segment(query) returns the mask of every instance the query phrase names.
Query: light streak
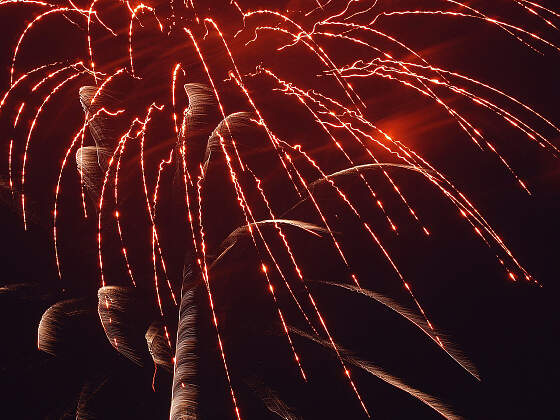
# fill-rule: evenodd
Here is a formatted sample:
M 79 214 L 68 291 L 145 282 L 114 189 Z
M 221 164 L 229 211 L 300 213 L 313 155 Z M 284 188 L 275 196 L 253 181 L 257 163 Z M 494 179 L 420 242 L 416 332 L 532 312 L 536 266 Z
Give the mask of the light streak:
M 54 94 L 64 86 L 64 85 L 80 76 L 81 73 L 77 73 L 65 79 L 56 86 L 45 98 L 42 103 L 39 107 L 31 123 L 27 138 L 26 140 L 22 166 L 21 177 L 21 197 L 22 213 L 24 229 L 27 230 L 27 223 L 25 205 L 25 194 L 24 190 L 25 184 L 25 172 L 29 147 L 32 135 L 37 123 L 38 118 L 42 111 L 45 106 Z

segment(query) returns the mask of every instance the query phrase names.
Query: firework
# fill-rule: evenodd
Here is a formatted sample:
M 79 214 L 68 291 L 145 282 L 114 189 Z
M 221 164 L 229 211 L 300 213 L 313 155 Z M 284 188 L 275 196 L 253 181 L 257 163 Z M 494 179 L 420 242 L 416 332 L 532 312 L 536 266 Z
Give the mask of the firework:
M 331 349 L 339 373 L 364 417 L 370 417 L 375 407 L 353 372 L 364 371 L 407 393 L 447 419 L 461 417 L 440 398 L 418 389 L 372 362 L 353 356 L 337 338 L 338 331 L 319 297 L 323 289 L 366 297 L 409 323 L 477 382 L 482 375 L 439 328 L 401 264 L 393 243 L 407 223 L 428 241 L 432 233 L 426 212 L 405 183 L 405 176 L 418 177 L 442 198 L 494 256 L 507 279 L 540 285 L 458 184 L 424 156 L 421 149 L 392 134 L 379 122 L 376 96 L 405 94 L 424 99 L 455 125 L 476 151 L 487 154 L 523 192 L 532 195 L 531 187 L 508 157 L 507 148 L 486 129 L 485 119 L 526 139 L 527 143 L 557 158 L 560 150 L 552 139 L 560 129 L 547 115 L 488 82 L 433 64 L 382 23 L 419 18 L 468 20 L 497 31 L 518 48 L 537 54 L 558 54 L 557 35 L 560 14 L 536 2 L 511 0 L 508 7 L 537 19 L 538 27 L 494 17 L 485 5 L 439 0 L 419 10 L 417 2 L 337 0 L 282 2 L 270 10 L 265 2 L 203 1 L 133 3 L 129 1 L 56 2 L 32 0 L 2 0 L 2 14 L 18 7 L 29 9 L 31 14 L 10 54 L 9 85 L 0 100 L 0 110 L 10 129 L 6 146 L 7 188 L 27 231 L 31 222 L 29 201 L 33 188 L 34 142 L 47 122 L 45 116 L 62 97 L 79 100 L 84 114 L 57 120 L 69 136 L 56 143 L 61 160 L 54 177 L 52 235 L 59 278 L 66 281 L 65 255 L 73 236 L 60 231 L 67 209 L 81 207 L 85 225 L 93 227 L 99 278 L 98 315 L 109 344 L 126 358 L 143 367 L 150 354 L 155 367 L 152 385 L 155 389 L 157 366 L 173 372 L 170 419 L 204 418 L 204 392 L 213 391 L 201 378 L 205 349 L 215 349 L 234 417 L 245 419 L 242 394 L 256 397 L 267 411 L 283 418 L 299 418 L 299 411 L 281 398 L 280 393 L 241 362 L 243 333 L 233 333 L 234 305 L 246 295 L 230 277 L 240 265 L 255 301 L 265 300 L 271 314 L 251 316 L 257 327 L 246 335 L 252 343 L 259 334 L 280 337 L 299 382 L 312 383 L 304 349 L 311 345 Z M 75 318 L 88 319 L 92 309 L 76 299 L 59 302 L 46 311 L 39 324 L 39 349 L 57 356 L 74 331 Z M 377 256 L 408 298 L 405 304 L 375 290 L 356 249 L 363 247 Z M 33 32 L 63 24 L 62 35 L 79 34 L 82 45 L 69 44 L 62 59 L 53 44 L 41 45 L 49 60 L 28 64 Z M 318 279 L 301 243 L 318 243 L 327 267 L 336 266 L 337 280 Z M 72 179 L 71 157 L 75 154 L 77 172 Z M 263 359 L 265 351 L 255 344 L 253 352 Z M 235 255 L 243 255 L 243 264 L 234 265 Z M 359 232 L 349 239 L 345 228 Z M 148 304 L 139 295 L 154 297 Z
M 138 352 L 144 349 L 142 333 L 146 330 L 146 325 L 142 322 L 142 318 L 138 313 L 134 313 L 138 303 L 134 295 L 134 290 L 127 290 L 126 288 L 111 286 L 107 286 L 99 289 L 98 294 L 98 312 L 100 320 L 108 340 L 114 349 L 138 365 L 143 365 L 143 354 Z M 134 334 L 138 332 L 139 330 L 141 334 Z
M 71 299 L 59 302 L 47 309 L 43 315 L 39 324 L 37 338 L 37 348 L 43 351 L 56 356 L 61 353 L 71 354 L 79 348 L 79 343 L 74 340 L 73 336 L 78 329 L 86 324 L 92 313 L 86 302 L 76 299 Z

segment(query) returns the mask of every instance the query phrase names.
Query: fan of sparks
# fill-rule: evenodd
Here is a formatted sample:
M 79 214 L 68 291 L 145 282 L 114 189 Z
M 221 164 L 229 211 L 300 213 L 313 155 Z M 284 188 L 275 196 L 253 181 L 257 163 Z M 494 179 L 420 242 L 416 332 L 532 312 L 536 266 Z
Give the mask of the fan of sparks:
M 117 230 L 122 246 L 123 262 L 134 287 L 138 276 L 128 254 L 127 240 L 134 233 L 124 231 L 122 220 L 127 211 L 119 208 L 119 177 L 126 148 L 133 143 L 139 146 L 139 171 L 150 225 L 154 289 L 168 342 L 172 348 L 167 325 L 176 314 L 166 314 L 160 292 L 165 287 L 177 306 L 177 283 L 168 277 L 157 214 L 161 175 L 173 165 L 181 185 L 190 252 L 206 290 L 224 370 L 229 383 L 234 413 L 240 419 L 242 410 L 231 381 L 227 355 L 213 301 L 212 263 L 205 237 L 208 221 L 204 215 L 205 178 L 212 155 L 220 154 L 226 164 L 226 180 L 245 223 L 240 229 L 249 236 L 258 257 L 254 269 L 261 272 L 302 379 L 307 380 L 304 358 L 299 356 L 292 336 L 299 331 L 290 327 L 276 289 L 284 290 L 308 323 L 310 338 L 333 349 L 346 380 L 366 416 L 371 416 L 358 383 L 354 381 L 349 365 L 354 364 L 338 344 L 312 292 L 288 231 L 293 228 L 325 238 L 348 276 L 341 286 L 371 297 L 411 321 L 468 372 L 478 379 L 476 369 L 455 353 L 438 332 L 382 237 L 399 233 L 396 221 L 368 174 L 375 171 L 381 178 L 421 233 L 429 238 L 430 231 L 394 175 L 399 170 L 419 175 L 456 209 L 462 219 L 494 254 L 508 278 L 538 284 L 480 212 L 454 182 L 409 145 L 380 128 L 371 115 L 376 93 L 368 91 L 368 81 L 383 81 L 389 90 L 397 87 L 433 102 L 479 151 L 489 153 L 519 187 L 530 195 L 530 188 L 473 118 L 448 98 L 453 94 L 472 107 L 491 113 L 497 123 L 513 128 L 529 141 L 557 157 L 559 150 L 548 138 L 560 129 L 543 114 L 489 83 L 434 65 L 393 34 L 382 31 L 380 23 L 406 16 L 431 16 L 435 19 L 460 19 L 491 27 L 510 41 L 537 54 L 557 54 L 560 49 L 551 39 L 560 23 L 560 14 L 535 2 L 523 0 L 502 1 L 506 6 L 528 15 L 539 32 L 493 17 L 471 2 L 444 0 L 430 2 L 378 0 L 295 0 L 283 9 L 272 8 L 276 2 L 223 1 L 210 4 L 202 0 L 172 0 L 168 3 L 98 0 L 90 2 L 26 0 L 2 0 L 0 6 L 4 15 L 15 8 L 24 8 L 32 15 L 9 54 L 9 86 L 1 98 L 0 111 L 14 130 L 26 122 L 25 137 L 13 135 L 6 146 L 9 189 L 19 205 L 24 229 L 29 225 L 27 182 L 26 170 L 33 162 L 32 145 L 55 95 L 75 98 L 78 86 L 84 113 L 83 121 L 60 149 L 63 156 L 53 199 L 52 234 L 59 277 L 64 277 L 64 253 L 57 237 L 58 215 L 64 171 L 75 153 L 82 191 L 64 193 L 81 201 L 84 215 L 88 219 L 87 191 L 95 204 L 100 285 L 106 287 L 102 233 L 111 227 Z M 335 218 L 321 203 L 315 186 L 323 183 L 352 219 L 356 220 L 411 299 L 418 316 L 366 289 L 337 230 Z M 132 113 L 121 102 L 107 100 L 122 80 L 141 83 L 152 73 L 154 62 L 162 62 L 156 72 L 168 82 L 140 114 L 134 115 L 123 130 L 112 138 L 99 134 L 107 123 Z M 65 24 L 82 42 L 73 59 L 38 63 L 32 68 L 24 68 L 19 59 L 27 48 L 38 48 L 28 41 L 34 31 Z M 341 164 L 335 169 L 314 155 L 314 148 L 287 136 L 266 116 L 275 111 L 266 95 L 280 95 L 323 142 Z M 292 195 L 282 201 L 270 196 L 261 169 L 251 167 L 238 125 L 249 125 L 261 133 L 262 147 L 273 152 L 278 168 L 273 178 L 284 183 Z M 144 147 L 146 137 L 164 138 L 151 132 L 154 115 L 167 117 L 172 140 L 163 160 L 147 166 Z M 204 117 L 205 107 L 214 108 L 221 122 L 207 130 L 208 143 L 205 158 L 197 162 L 191 153 L 191 131 Z M 374 227 L 355 198 L 347 192 L 342 179 L 351 178 L 363 187 L 384 228 Z M 318 224 L 287 219 L 283 212 L 302 201 L 308 203 Z M 275 59 L 279 55 L 299 60 L 302 76 L 291 80 L 293 73 Z M 104 210 L 112 197 L 115 204 L 113 227 L 105 226 Z M 112 44 L 121 57 L 104 63 L 105 52 L 98 50 Z M 264 227 L 273 227 L 282 249 L 272 245 Z M 154 36 L 154 46 L 136 45 L 136 38 Z M 242 108 L 228 109 L 230 94 Z M 295 283 L 306 292 L 300 295 L 293 291 Z M 85 147 L 90 132 L 96 144 Z M 407 391 L 430 405 L 419 392 Z M 154 175 L 146 174 L 148 166 L 157 168 Z M 399 383 L 385 376 L 387 383 Z M 284 207 L 271 204 L 284 201 Z

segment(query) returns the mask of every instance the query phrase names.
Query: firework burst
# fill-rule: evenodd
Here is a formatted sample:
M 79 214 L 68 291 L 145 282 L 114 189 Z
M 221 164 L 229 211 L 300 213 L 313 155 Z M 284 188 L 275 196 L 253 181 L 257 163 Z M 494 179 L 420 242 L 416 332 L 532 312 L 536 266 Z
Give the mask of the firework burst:
M 486 122 L 513 131 L 556 159 L 560 150 L 551 139 L 559 134 L 560 128 L 542 112 L 495 85 L 435 64 L 399 37 L 394 21 L 420 19 L 468 21 L 496 31 L 521 50 L 537 55 L 558 54 L 557 35 L 560 14 L 538 3 L 520 0 L 502 2 L 529 22 L 494 17 L 487 4 L 446 0 L 427 2 L 376 0 L 329 0 L 281 2 L 272 8 L 261 2 L 191 0 L 141 3 L 127 1 L 53 2 L 30 0 L 0 0 L 2 14 L 23 8 L 30 16 L 10 52 L 9 85 L 1 97 L 0 110 L 11 132 L 6 144 L 7 189 L 17 203 L 24 230 L 32 224 L 29 201 L 34 187 L 35 142 L 54 103 L 80 98 L 83 118 L 57 118 L 70 134 L 52 146 L 61 158 L 55 176 L 51 229 L 58 276 L 67 283 L 65 251 L 74 239 L 61 216 L 73 209 L 92 227 L 99 278 L 98 313 L 105 334 L 112 347 L 140 367 L 148 362 L 173 372 L 171 419 L 206 418 L 199 403 L 206 388 L 200 379 L 204 348 L 215 348 L 235 418 L 245 418 L 243 396 L 247 389 L 263 401 L 263 408 L 283 418 L 300 418 L 261 377 L 256 377 L 235 355 L 243 351 L 243 337 L 253 344 L 260 335 L 281 337 L 297 381 L 314 386 L 307 349 L 314 346 L 332 351 L 341 379 L 365 418 L 373 415 L 372 398 L 356 378 L 368 373 L 414 397 L 446 418 L 461 417 L 435 395 L 429 394 L 345 349 L 335 333 L 341 329 L 319 299 L 326 289 L 368 298 L 408 322 L 468 375 L 478 382 L 482 375 L 437 326 L 399 260 L 394 241 L 412 230 L 429 241 L 432 231 L 426 209 L 407 185 L 409 177 L 420 177 L 447 205 L 493 255 L 508 279 L 540 285 L 459 185 L 415 146 L 391 133 L 380 119 L 382 97 L 418 97 L 454 124 L 477 152 L 488 154 L 519 189 L 531 196 L 532 190 Z M 39 349 L 52 353 L 69 339 L 63 326 L 92 310 L 80 300 L 64 300 L 47 310 L 39 326 Z M 250 332 L 236 334 L 233 294 L 266 301 L 262 322 Z M 377 292 L 358 248 L 363 246 L 406 295 L 406 304 Z M 308 260 L 310 242 L 338 280 L 334 281 Z M 243 272 L 252 291 L 241 291 L 234 270 Z M 48 41 L 37 38 L 46 31 L 59 32 L 66 40 Z M 78 174 L 71 174 L 74 155 Z

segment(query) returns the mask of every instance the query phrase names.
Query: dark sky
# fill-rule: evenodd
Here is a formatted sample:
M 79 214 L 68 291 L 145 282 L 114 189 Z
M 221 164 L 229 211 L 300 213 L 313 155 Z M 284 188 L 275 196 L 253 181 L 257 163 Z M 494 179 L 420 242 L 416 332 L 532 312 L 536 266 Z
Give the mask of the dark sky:
M 531 188 L 532 196 L 526 195 L 493 154 L 480 152 L 450 118 L 431 102 L 390 81 L 367 80 L 351 81 L 368 104 L 368 117 L 383 129 L 423 155 L 465 192 L 540 285 L 512 282 L 495 258 L 495 249 L 486 247 L 435 189 L 416 176 L 396 171 L 390 172 L 432 233 L 428 240 L 381 177 L 371 176 L 400 231 L 392 235 L 375 205 L 364 204 L 365 217 L 373 223 L 432 320 L 477 367 L 483 380 L 479 383 L 457 367 L 433 343 L 393 313 L 364 298 L 316 283 L 321 280 L 338 282 L 348 273 L 335 262 L 337 255 L 327 243 L 294 231 L 293 237 L 314 294 L 340 343 L 360 358 L 376 363 L 422 390 L 436 394 L 468 419 L 554 419 L 556 415 L 558 308 L 557 264 L 560 200 L 560 172 L 557 158 L 533 144 L 498 118 L 448 93 L 443 96 L 477 123 Z M 153 366 L 137 367 L 110 348 L 95 316 L 99 276 L 96 257 L 96 218 L 82 219 L 78 181 L 73 158 L 67 168 L 62 200 L 60 238 L 64 277 L 57 279 L 52 240 L 52 208 L 56 178 L 63 153 L 83 118 L 76 91 L 85 81 L 78 81 L 52 101 L 42 118 L 31 148 L 27 191 L 31 220 L 29 231 L 24 233 L 20 211 L 7 188 L 7 149 L 12 136 L 20 145 L 14 157 L 18 183 L 26 131 L 38 101 L 21 88 L 2 110 L 1 183 L 2 268 L 0 307 L 4 328 L 0 357 L 1 418 L 54 419 L 74 418 L 83 390 L 90 419 L 167 418 L 172 375 L 159 370 L 152 390 Z M 243 418 L 269 418 L 251 388 L 255 380 L 277 390 L 305 419 L 364 417 L 332 353 L 299 337 L 295 339 L 311 379 L 305 386 L 299 378 L 283 336 L 276 334 L 278 322 L 261 276 L 255 269 L 258 260 L 248 241 L 215 272 L 217 311 L 226 331 L 224 335 Z M 558 71 L 560 52 L 544 46 L 539 54 L 489 24 L 435 16 L 382 17 L 378 26 L 423 55 L 433 65 L 466 74 L 511 94 L 555 122 L 560 122 Z M 168 100 L 168 74 L 178 56 L 187 64 L 187 81 L 206 82 L 193 48 L 178 49 L 178 36 L 152 41 L 152 23 L 146 22 L 147 37 L 138 36 L 138 68 L 145 76 L 142 81 L 123 80 L 115 85 L 114 95 L 127 104 L 127 119 L 153 100 Z M 380 252 L 367 241 L 362 228 L 348 217 L 341 216 L 334 229 L 351 256 L 352 265 L 367 288 L 383 293 L 411 309 L 413 304 Z M 270 123 L 285 139 L 311 149 L 329 169 L 342 168 L 344 163 L 300 114 L 292 101 L 270 91 L 271 84 L 251 85 Z M 208 311 L 201 308 L 200 349 L 201 418 L 234 418 Z M 61 17 L 48 21 L 27 40 L 16 70 L 66 57 L 87 57 L 85 34 Z M 95 315 L 81 318 L 71 327 L 67 352 L 56 358 L 36 350 L 37 325 L 47 306 L 66 298 L 83 298 Z M 436 413 L 403 392 L 352 367 L 353 376 L 371 412 L 377 419 L 439 418 Z M 322 87 L 317 64 L 306 62 L 303 52 L 272 52 L 279 40 L 266 38 L 252 49 L 233 43 L 242 71 L 248 73 L 262 61 L 291 80 Z M 123 165 L 124 200 L 135 263 L 150 270 L 150 241 L 137 165 L 138 149 L 133 149 Z M 170 261 L 170 275 L 176 293 L 179 289 L 185 244 L 184 229 L 170 220 L 177 215 L 174 174 L 166 173 L 162 186 L 162 233 Z M 208 189 L 208 240 L 215 246 L 242 221 L 227 180 L 221 183 L 221 166 Z M 18 35 L 35 7 L 0 7 L 0 92 L 8 88 L 11 55 Z M 271 150 L 250 143 L 241 145 L 271 190 L 278 215 L 295 203 L 278 164 L 269 167 Z M 468 3 L 542 34 L 551 41 L 560 44 L 560 34 L 508 0 Z M 151 184 L 158 161 L 167 155 L 173 140 L 167 120 L 160 116 L 147 146 Z M 103 37 L 98 43 L 100 69 L 106 71 L 127 63 L 126 43 L 112 44 Z M 107 271 L 110 284 L 127 284 L 114 230 L 107 233 Z M 139 287 L 147 314 L 157 318 L 151 275 L 140 272 Z M 231 86 L 217 76 L 228 112 L 249 110 Z M 217 73 L 227 68 L 223 52 L 211 36 L 205 46 L 208 60 Z M 328 42 L 326 48 L 339 64 L 353 63 L 356 51 Z M 231 31 L 234 11 L 213 1 L 212 12 Z M 379 1 L 379 10 L 405 10 L 418 7 L 415 1 Z M 522 111 L 519 115 L 540 129 L 554 145 L 560 145 L 560 136 Z M 30 104 L 16 133 L 9 127 L 22 100 Z M 310 208 L 300 208 L 289 216 L 318 224 Z M 362 204 L 367 192 L 348 181 L 343 186 Z M 108 19 L 119 21 L 118 8 L 101 2 Z M 167 301 L 166 320 L 174 331 L 176 309 Z M 328 196 L 322 203 L 333 215 L 341 208 Z M 430 1 L 424 7 L 433 10 L 449 7 L 442 1 Z M 302 8 L 303 1 L 290 2 L 289 9 Z M 295 311 L 286 305 L 297 327 Z M 554 7 L 553 1 L 541 2 L 543 6 Z M 401 51 L 400 59 L 412 59 Z M 208 306 L 204 294 L 200 306 Z M 288 294 L 279 294 L 288 303 Z

